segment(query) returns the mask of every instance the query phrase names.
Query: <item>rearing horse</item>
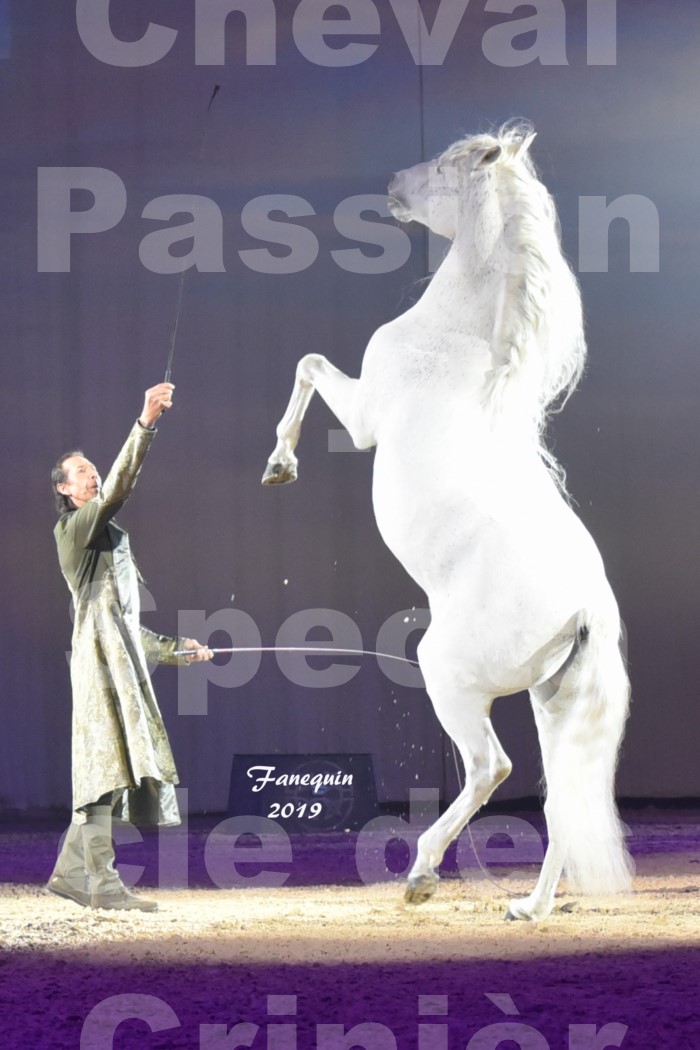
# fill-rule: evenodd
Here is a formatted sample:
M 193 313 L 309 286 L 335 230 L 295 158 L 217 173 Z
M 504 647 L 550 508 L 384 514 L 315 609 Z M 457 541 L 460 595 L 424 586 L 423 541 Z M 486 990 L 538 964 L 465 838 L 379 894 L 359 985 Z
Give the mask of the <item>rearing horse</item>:
M 466 137 L 432 160 L 396 174 L 389 185 L 389 207 L 399 221 L 419 221 L 453 243 L 418 303 L 372 335 L 357 379 L 347 377 L 321 355 L 309 354 L 299 361 L 291 402 L 277 430 L 278 441 L 262 481 L 267 484 L 294 481 L 297 463 L 294 451 L 310 398 L 316 389 L 361 449 L 376 445 L 373 490 L 375 518 L 385 542 L 428 596 L 432 621 L 418 648 L 420 666 L 438 718 L 459 749 L 466 772 L 466 786 L 438 820 L 421 835 L 405 899 L 418 904 L 436 892 L 439 866 L 446 848 L 510 772 L 511 764 L 496 736 L 489 715 L 494 698 L 529 689 L 540 742 L 547 790 L 545 807 L 549 844 L 536 888 L 528 897 L 510 902 L 508 917 L 537 920 L 549 915 L 562 870 L 572 889 L 597 894 L 629 889 L 631 869 L 614 801 L 614 773 L 628 707 L 628 682 L 619 648 L 620 620 L 597 546 L 565 498 L 563 472 L 543 443 L 548 406 L 567 397 L 581 376 L 585 355 L 578 284 L 562 255 L 553 200 L 537 177 L 528 151 L 535 134 L 528 124 L 508 124 L 497 133 Z

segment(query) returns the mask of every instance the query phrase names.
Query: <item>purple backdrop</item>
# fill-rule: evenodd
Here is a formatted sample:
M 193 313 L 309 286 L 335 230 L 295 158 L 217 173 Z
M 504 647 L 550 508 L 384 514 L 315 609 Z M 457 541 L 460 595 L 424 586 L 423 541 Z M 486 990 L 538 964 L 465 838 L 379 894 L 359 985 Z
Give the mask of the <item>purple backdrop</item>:
M 610 26 L 587 21 L 596 5 L 567 1 L 564 22 L 551 15 L 506 45 L 496 29 L 534 16 L 531 8 L 502 16 L 470 4 L 450 43 L 446 17 L 464 4 L 421 2 L 435 45 L 448 40 L 444 60 L 430 66 L 426 40 L 417 63 L 406 39 L 416 6 L 380 0 L 347 8 L 379 19 L 380 31 L 320 40 L 300 16 L 314 5 L 277 1 L 273 36 L 263 21 L 233 13 L 227 22 L 225 64 L 196 64 L 223 36 L 207 28 L 215 5 L 172 0 L 113 0 L 110 21 L 116 39 L 136 41 L 152 23 L 178 30 L 172 48 L 160 61 L 126 69 L 94 56 L 80 37 L 73 0 L 7 0 L 0 4 L 0 110 L 2 118 L 2 400 L 7 488 L 2 513 L 4 599 L 1 628 L 0 808 L 68 806 L 70 694 L 65 652 L 71 643 L 68 595 L 56 565 L 48 471 L 58 453 L 79 443 L 105 472 L 140 408 L 143 388 L 162 378 L 174 321 L 179 277 L 150 271 L 138 256 L 145 235 L 186 221 L 142 218 L 144 208 L 163 195 L 197 194 L 214 202 L 222 217 L 223 271 L 187 273 L 175 361 L 176 405 L 161 429 L 132 501 L 122 515 L 154 600 L 147 625 L 174 634 L 185 609 L 230 622 L 234 608 L 249 615 L 236 643 L 256 634 L 270 646 L 291 615 L 307 609 L 333 610 L 318 618 L 374 650 L 382 625 L 395 616 L 391 641 L 420 621 L 425 598 L 382 545 L 369 503 L 372 454 L 339 450 L 338 425 L 319 399 L 309 412 L 300 448 L 300 481 L 288 490 L 263 490 L 258 484 L 300 355 L 317 350 L 354 375 L 371 332 L 410 304 L 426 271 L 427 244 L 418 228 L 400 238 L 391 220 L 366 213 L 354 240 L 340 232 L 335 209 L 350 197 L 384 194 L 391 171 L 434 154 L 460 135 L 518 115 L 531 118 L 540 133 L 533 154 L 560 208 L 565 249 L 576 267 L 581 244 L 580 198 L 636 198 L 634 238 L 622 219 L 609 227 L 609 272 L 581 272 L 591 362 L 582 387 L 551 430 L 580 512 L 602 549 L 628 631 L 634 704 L 621 767 L 620 790 L 627 796 L 700 796 L 695 709 L 700 683 L 696 652 L 700 360 L 696 324 L 698 116 L 698 5 L 682 0 L 672 10 L 649 0 L 618 4 L 614 64 L 592 64 L 611 52 Z M 157 670 L 155 683 L 193 810 L 225 808 L 232 752 L 371 751 L 381 798 L 406 800 L 410 786 L 456 788 L 451 756 L 422 689 L 391 681 L 373 658 L 343 661 L 359 669 L 347 683 L 313 687 L 328 658 L 285 672 L 272 656 L 236 662 L 223 685 L 205 684 L 206 669 Z M 95 196 L 113 208 L 122 182 L 126 214 L 111 230 L 72 237 L 69 272 L 54 272 L 60 235 L 57 196 L 44 196 L 46 226 L 38 230 L 38 169 L 103 168 Z M 534 794 L 540 772 L 528 703 L 519 697 L 496 703 L 495 724 L 516 767 L 500 798 Z M 306 248 L 273 246 L 260 225 L 261 196 L 293 195 L 297 218 L 273 213 L 284 241 L 301 226 Z M 321 65 L 347 43 L 377 46 L 355 65 Z M 263 273 L 249 251 L 266 249 L 293 273 Z M 91 211 L 89 192 L 73 190 L 72 209 Z M 350 248 L 362 250 L 364 273 L 347 270 Z M 81 29 L 99 26 L 96 3 Z M 204 696 L 207 714 L 184 712 Z M 54 193 L 57 170 L 42 175 Z M 369 245 L 371 231 L 391 249 Z M 213 85 L 221 88 L 206 118 Z M 321 626 L 309 637 L 330 638 Z M 216 224 L 207 249 L 217 248 Z

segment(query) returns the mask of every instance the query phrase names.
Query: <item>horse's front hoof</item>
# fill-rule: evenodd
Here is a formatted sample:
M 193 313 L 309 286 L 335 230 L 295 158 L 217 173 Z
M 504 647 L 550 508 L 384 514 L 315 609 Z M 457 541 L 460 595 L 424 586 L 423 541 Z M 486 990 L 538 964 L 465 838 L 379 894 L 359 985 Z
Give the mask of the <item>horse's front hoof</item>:
M 295 463 L 273 462 L 269 462 L 261 481 L 263 485 L 283 484 L 294 482 L 297 478 L 297 472 Z
M 436 874 L 432 873 L 409 878 L 405 892 L 404 899 L 406 903 L 415 905 L 423 903 L 431 898 L 437 890 L 439 883 L 439 879 Z

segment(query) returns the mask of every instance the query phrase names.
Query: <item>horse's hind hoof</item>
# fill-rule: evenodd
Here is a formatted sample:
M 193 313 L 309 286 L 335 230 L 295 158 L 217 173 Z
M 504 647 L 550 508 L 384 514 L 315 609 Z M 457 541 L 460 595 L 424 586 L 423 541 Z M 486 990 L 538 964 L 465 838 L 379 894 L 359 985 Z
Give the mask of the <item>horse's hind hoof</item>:
M 276 463 L 269 463 L 261 480 L 262 485 L 282 484 L 294 482 L 297 478 L 297 474 L 296 465 L 292 463 L 274 462 Z
M 504 917 L 504 921 L 516 921 L 533 922 L 539 918 L 544 916 L 534 914 L 532 903 L 529 898 L 524 898 L 519 900 L 511 900 L 507 911 Z
M 415 905 L 423 903 L 431 898 L 437 890 L 439 883 L 439 877 L 435 874 L 424 874 L 409 879 L 404 895 L 404 899 L 406 903 Z

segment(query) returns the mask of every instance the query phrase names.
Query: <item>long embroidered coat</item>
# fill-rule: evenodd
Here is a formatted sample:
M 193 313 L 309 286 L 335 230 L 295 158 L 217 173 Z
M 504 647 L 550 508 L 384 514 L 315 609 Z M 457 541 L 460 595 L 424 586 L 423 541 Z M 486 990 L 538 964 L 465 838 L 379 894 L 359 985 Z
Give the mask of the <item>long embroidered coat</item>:
M 131 493 L 155 432 L 144 429 L 137 421 L 111 469 L 99 497 L 60 517 L 55 533 L 61 569 L 73 595 L 75 611 L 71 663 L 73 705 L 72 728 L 72 776 L 74 820 L 84 820 L 83 808 L 109 792 L 124 791 L 115 806 L 115 815 L 140 825 L 175 824 L 180 822 L 174 787 L 179 780 L 162 718 L 151 684 L 147 662 L 182 663 L 174 654 L 182 641 L 154 634 L 139 624 L 140 607 L 137 572 L 126 533 L 113 519 Z

